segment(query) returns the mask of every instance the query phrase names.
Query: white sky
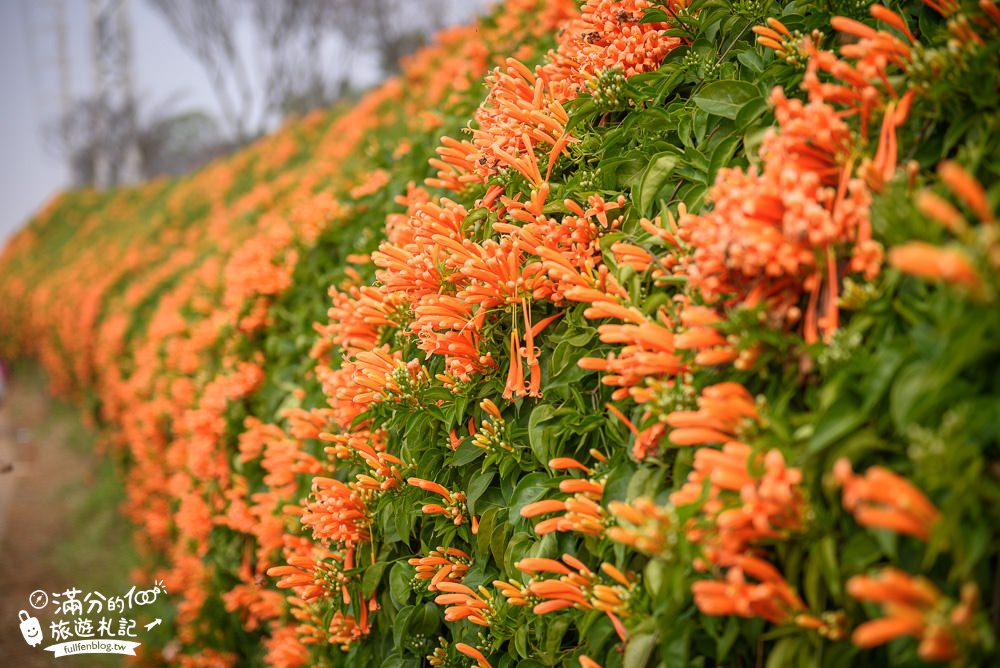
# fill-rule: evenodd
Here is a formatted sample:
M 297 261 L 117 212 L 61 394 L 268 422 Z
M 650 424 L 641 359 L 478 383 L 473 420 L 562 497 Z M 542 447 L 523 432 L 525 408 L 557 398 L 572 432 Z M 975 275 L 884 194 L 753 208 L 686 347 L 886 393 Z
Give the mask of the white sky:
M 42 136 L 42 119 L 53 118 L 59 113 L 58 76 L 55 63 L 54 30 L 50 27 L 52 14 L 45 6 L 50 0 L 0 0 L 0 148 L 0 244 L 11 233 L 26 222 L 31 213 L 68 183 L 68 174 L 61 160 L 46 151 Z M 137 95 L 141 98 L 148 96 L 157 101 L 182 90 L 187 103 L 216 113 L 216 104 L 206 79 L 198 65 L 182 48 L 163 19 L 140 0 L 128 3 L 133 23 L 134 59 Z M 92 89 L 92 74 L 90 69 L 87 0 L 65 0 L 73 95 L 87 95 Z
M 51 6 L 53 0 L 0 0 L 0 245 L 50 197 L 68 184 L 69 178 L 63 162 L 45 149 L 42 134 L 43 121 L 57 117 L 60 102 Z M 206 77 L 198 64 L 181 46 L 162 17 L 141 0 L 129 0 L 129 12 L 132 20 L 135 87 L 138 100 L 157 104 L 178 93 L 184 96 L 177 109 L 200 108 L 218 116 L 218 106 Z M 88 95 L 92 90 L 88 27 L 88 0 L 54 0 L 65 3 L 73 96 Z M 487 4 L 487 0 L 451 0 L 449 16 L 463 21 Z M 360 71 L 366 68 L 363 60 L 357 64 Z

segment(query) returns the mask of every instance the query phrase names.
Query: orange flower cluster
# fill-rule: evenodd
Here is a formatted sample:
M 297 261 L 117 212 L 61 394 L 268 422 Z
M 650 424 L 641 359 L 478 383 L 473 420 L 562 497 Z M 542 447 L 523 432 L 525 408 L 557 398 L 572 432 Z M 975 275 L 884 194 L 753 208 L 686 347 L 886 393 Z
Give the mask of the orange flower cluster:
M 617 353 L 612 353 L 606 358 L 582 358 L 579 363 L 582 368 L 603 371 L 602 383 L 620 388 L 611 396 L 616 400 L 625 398 L 633 393 L 633 387 L 645 384 L 647 378 L 673 377 L 687 370 L 688 366 L 676 345 L 674 335 L 674 323 L 664 310 L 660 312 L 658 321 L 650 320 L 636 308 L 623 306 L 604 295 L 585 294 L 581 289 L 570 292 L 570 298 L 579 297 L 593 304 L 585 311 L 586 317 L 594 319 L 603 318 L 613 318 L 624 320 L 628 324 L 606 324 L 598 327 L 602 342 L 624 344 L 623 348 Z
M 646 0 L 585 0 L 578 18 L 562 24 L 556 49 L 549 54 L 548 62 L 532 70 L 516 59 L 508 59 L 503 67 L 496 68 L 486 79 L 489 92 L 474 117 L 477 128 L 471 130 L 472 142 L 444 138 L 437 152 L 440 158 L 430 161 L 439 174 L 426 182 L 431 186 L 461 191 L 469 183 L 485 183 L 502 169 L 512 169 L 520 173 L 536 188 L 548 180 L 556 161 L 570 139 L 566 128 L 568 117 L 563 105 L 584 91 L 603 71 L 618 70 L 627 77 L 656 69 L 664 57 L 681 43 L 680 39 L 662 34 L 670 25 L 663 23 L 642 23 L 643 10 L 654 5 Z M 543 179 L 538 167 L 535 146 L 549 145 L 547 176 Z M 672 3 L 675 9 L 686 6 L 686 2 L 678 0 Z
M 872 190 L 880 190 L 896 171 L 896 129 L 906 120 L 913 93 L 899 94 L 890 83 L 889 68 L 906 69 L 911 46 L 891 33 L 877 30 L 839 16 L 832 21 L 835 28 L 859 40 L 840 49 L 843 59 L 830 52 L 817 50 L 809 37 L 792 50 L 792 34 L 775 18 L 756 30 L 763 43 L 783 53 L 800 50 L 809 56 L 803 86 L 811 95 L 808 103 L 787 99 L 780 88 L 771 92 L 778 128 L 768 133 L 760 150 L 762 168 L 758 170 L 721 169 L 709 194 L 714 210 L 698 215 L 681 211 L 676 238 L 691 250 L 677 268 L 709 303 L 753 308 L 761 304 L 775 326 L 800 326 L 807 341 L 816 341 L 821 333 L 828 338 L 839 325 L 837 298 L 840 279 L 845 272 L 861 272 L 869 279 L 879 272 L 882 250 L 871 238 L 869 211 Z M 845 119 L 855 114 L 860 120 L 860 138 L 866 140 L 871 116 L 881 110 L 883 122 L 874 159 L 858 166 L 854 148 L 858 138 Z M 902 18 L 877 4 L 872 15 L 903 32 L 911 45 L 915 41 Z M 802 295 L 808 296 L 803 310 Z
M 271 299 L 285 291 L 291 284 L 291 277 L 298 260 L 298 253 L 293 250 L 288 250 L 294 237 L 294 232 L 290 224 L 278 216 L 263 215 L 258 224 L 261 233 L 247 240 L 232 255 L 225 267 L 225 290 L 222 301 L 227 308 L 239 313 L 247 302 L 251 303 L 249 311 L 239 322 L 239 328 L 248 334 L 267 325 L 267 312 Z
M 439 514 L 448 518 L 457 526 L 461 525 L 469 515 L 466 503 L 466 495 L 462 492 L 452 492 L 438 483 L 418 478 L 408 478 L 408 484 L 419 489 L 440 495 L 444 501 L 445 505 L 435 503 L 423 505 L 421 510 L 425 514 Z
M 416 579 L 429 579 L 428 591 L 437 591 L 437 585 L 442 582 L 460 582 L 463 576 L 468 572 L 471 562 L 469 555 L 460 549 L 451 547 L 440 547 L 431 551 L 427 556 L 411 558 L 408 563 L 416 567 Z
M 990 208 L 984 188 L 974 177 L 955 162 L 946 161 L 939 165 L 938 173 L 941 180 L 951 192 L 978 221 L 977 226 L 971 226 L 962 213 L 947 200 L 928 190 L 921 191 L 915 200 L 918 210 L 969 246 L 983 250 L 985 263 L 995 270 L 1000 270 L 1000 237 L 995 216 Z M 912 241 L 890 249 L 889 258 L 890 264 L 904 273 L 924 278 L 942 281 L 965 289 L 978 298 L 985 298 L 990 294 L 981 272 L 977 267 L 969 249 L 955 246 L 940 247 L 923 241 Z
M 263 575 L 263 571 L 255 571 L 251 567 L 248 552 L 245 557 L 239 573 L 241 583 L 222 595 L 223 604 L 227 612 L 240 614 L 244 629 L 251 631 L 258 629 L 264 624 L 278 618 L 283 610 L 284 598 L 280 593 L 273 590 L 260 587 L 256 581 Z
M 273 627 L 269 636 L 262 641 L 265 648 L 265 663 L 276 668 L 297 668 L 307 664 L 309 657 L 309 648 L 300 641 L 297 625 L 293 624 Z
M 362 542 L 368 542 L 370 537 L 369 530 L 370 519 L 367 507 L 367 501 L 371 494 L 368 490 L 359 489 L 355 483 L 346 484 L 336 479 L 325 477 L 313 477 L 313 500 L 306 505 L 301 517 L 302 523 L 310 528 L 314 536 L 321 540 L 337 543 L 349 548 L 353 547 Z
M 641 497 L 630 503 L 612 501 L 608 506 L 610 514 L 620 525 L 608 528 L 606 534 L 612 541 L 626 545 L 644 554 L 652 556 L 667 556 L 670 550 L 669 535 L 676 527 L 676 520 L 670 507 L 660 507 L 647 497 Z M 628 523 L 629 527 L 621 526 L 622 522 Z
M 323 433 L 319 434 L 320 440 L 334 444 L 324 449 L 326 453 L 336 460 L 348 460 L 355 465 L 367 467 L 367 473 L 356 473 L 353 485 L 359 490 L 377 493 L 392 489 L 401 489 L 405 481 L 402 473 L 408 466 L 402 460 L 386 451 L 386 433 L 381 429 L 370 432 L 363 429 L 350 434 L 339 434 Z
M 471 419 L 469 425 L 469 432 L 472 439 L 470 443 L 488 452 L 498 452 L 502 451 L 511 452 L 515 449 L 507 440 L 505 432 L 506 423 L 498 407 L 488 398 L 480 402 L 480 408 L 491 418 L 482 420 L 479 430 L 475 430 Z
M 748 445 L 731 440 L 720 451 L 705 446 L 696 451 L 694 469 L 683 486 L 671 495 L 670 502 L 676 506 L 698 504 L 698 514 L 691 519 L 686 529 L 688 540 L 701 547 L 705 559 L 696 559 L 695 566 L 700 569 L 725 568 L 725 576 L 721 579 L 699 581 L 692 585 L 696 605 L 706 614 L 721 615 L 757 616 L 777 624 L 792 623 L 833 633 L 824 623 L 808 614 L 806 606 L 777 569 L 760 556 L 762 548 L 766 543 L 802 530 L 806 504 L 799 488 L 801 473 L 796 469 L 787 467 L 781 454 L 776 450 L 769 451 L 763 458 L 754 457 Z
M 440 605 L 448 606 L 444 615 L 445 621 L 454 622 L 465 619 L 479 626 L 488 627 L 495 613 L 493 607 L 492 594 L 483 587 L 479 587 L 477 591 L 460 583 L 442 580 L 436 584 L 437 590 L 442 593 L 435 597 L 434 602 Z
M 542 535 L 555 531 L 560 532 L 574 532 L 596 536 L 604 536 L 607 512 L 600 502 L 604 491 L 604 479 L 591 477 L 592 470 L 573 458 L 556 458 L 549 461 L 549 467 L 554 470 L 575 469 L 583 471 L 589 478 L 571 478 L 561 481 L 559 487 L 561 492 L 574 495 L 565 500 L 548 499 L 527 504 L 520 511 L 521 517 L 530 518 L 562 511 L 563 515 L 546 519 L 535 525 L 535 533 Z
M 676 506 L 698 504 L 699 512 L 688 531 L 689 539 L 703 547 L 705 556 L 711 564 L 726 567 L 761 542 L 782 537 L 802 529 L 805 504 L 800 488 L 801 474 L 798 469 L 787 467 L 780 452 L 771 449 L 763 458 L 753 456 L 751 446 L 738 442 L 729 442 L 720 450 L 704 447 L 695 452 L 694 468 L 684 485 L 670 496 L 670 502 Z
M 924 494 L 902 477 L 882 467 L 876 466 L 869 468 L 864 475 L 857 475 L 853 473 L 850 463 L 847 459 L 839 459 L 834 468 L 834 476 L 838 484 L 843 487 L 843 505 L 862 526 L 886 529 L 913 536 L 925 541 L 929 538 L 940 513 Z
M 655 5 L 648 0 L 601 0 L 588 2 L 582 7 L 579 19 L 569 22 L 560 35 L 552 68 L 579 90 L 582 85 L 607 70 L 618 69 L 627 77 L 657 69 L 668 53 L 681 44 L 681 39 L 661 34 L 672 27 L 669 23 L 642 22 L 644 11 Z M 675 13 L 688 6 L 687 0 L 672 0 L 665 4 Z
M 533 613 L 541 615 L 568 608 L 595 609 L 605 612 L 611 620 L 620 637 L 625 640 L 627 634 L 619 618 L 629 615 L 628 602 L 635 584 L 635 576 L 627 576 L 611 564 L 603 563 L 600 570 L 616 584 L 605 584 L 598 574 L 592 571 L 576 558 L 568 554 L 564 554 L 561 561 L 547 558 L 526 558 L 514 564 L 519 570 L 532 576 L 528 583 L 522 586 L 514 582 L 494 581 L 495 585 L 510 604 L 520 606 L 532 606 Z M 540 574 L 556 574 L 557 578 L 541 578 Z
M 674 444 L 683 446 L 716 443 L 728 443 L 740 440 L 743 432 L 749 427 L 757 423 L 759 416 L 754 400 L 744 386 L 734 382 L 727 382 L 705 387 L 697 400 L 698 409 L 685 411 L 680 410 L 672 412 L 666 416 L 665 422 L 671 429 L 668 439 Z
M 775 567 L 763 559 L 747 555 L 739 557 L 727 571 L 724 580 L 704 580 L 693 583 L 692 588 L 695 604 L 704 614 L 725 616 L 758 617 L 774 624 L 795 624 L 801 627 L 820 630 L 830 636 L 839 635 L 836 629 L 828 629 L 823 621 L 809 614 L 805 604 Z
M 919 640 L 918 656 L 925 661 L 951 661 L 961 658 L 961 641 L 970 635 L 972 618 L 976 608 L 978 593 L 976 586 L 970 582 L 962 588 L 960 601 L 956 603 L 945 598 L 933 584 L 924 578 L 914 577 L 894 568 L 885 568 L 871 576 L 855 576 L 847 582 L 847 592 L 858 600 L 880 604 L 885 616 L 862 623 L 854 631 L 851 638 L 855 645 L 865 648 L 881 645 L 901 636 L 910 636 Z
M 54 390 L 66 394 L 92 388 L 110 443 L 128 462 L 126 514 L 138 528 L 137 543 L 148 556 L 162 555 L 162 575 L 178 601 L 177 638 L 184 648 L 177 665 L 235 665 L 237 656 L 205 650 L 202 659 L 191 658 L 211 630 L 202 623 L 206 600 L 215 593 L 214 564 L 202 557 L 219 532 L 251 556 L 225 600 L 241 622 L 262 630 L 270 659 L 291 667 L 308 661 L 303 645 L 350 640 L 366 630 L 367 609 L 355 600 L 333 624 L 292 595 L 275 619 L 272 596 L 255 590 L 255 579 L 277 563 L 305 556 L 318 562 L 304 573 L 323 582 L 320 549 L 352 559 L 349 546 L 367 539 L 366 498 L 405 485 L 404 464 L 383 449 L 371 424 L 351 425 L 355 417 L 379 400 L 406 398 L 406 384 L 426 381 L 421 368 L 378 355 L 388 330 L 412 324 L 417 293 L 401 281 L 452 298 L 462 288 L 483 296 L 492 288 L 518 320 L 519 381 L 512 379 L 511 393 L 527 394 L 538 369 L 530 310 L 518 300 L 531 293 L 461 274 L 458 259 L 443 272 L 457 276 L 455 284 L 412 261 L 393 286 L 360 287 L 361 274 L 350 266 L 332 298 L 331 321 L 312 350 L 329 407 L 302 409 L 303 391 L 289 386 L 281 419 L 231 424 L 258 387 L 286 390 L 287 379 L 264 378 L 274 359 L 247 359 L 248 341 L 273 319 L 288 315 L 268 308 L 287 289 L 301 258 L 294 248 L 309 248 L 322 233 L 349 223 L 386 184 L 389 173 L 370 168 L 371 143 L 384 126 L 399 126 L 415 136 L 438 126 L 456 103 L 465 115 L 467 93 L 510 54 L 527 60 L 537 42 L 579 11 L 572 0 L 508 0 L 489 22 L 448 30 L 404 64 L 402 73 L 336 114 L 314 113 L 183 180 L 159 180 L 120 192 L 85 191 L 51 202 L 40 218 L 74 220 L 74 243 L 59 251 L 45 280 L 26 265 L 7 278 L 8 259 L 30 251 L 40 241 L 36 227 L 19 236 L 4 254 L 3 300 L 11 323 L 17 323 L 17 347 L 36 354 L 50 371 Z M 476 353 L 483 335 L 419 323 L 413 331 L 430 353 L 448 355 L 454 377 L 498 369 L 499 364 Z M 440 234 L 461 243 L 466 210 L 445 204 L 431 212 L 427 192 L 412 188 L 406 221 L 417 218 L 421 199 L 440 226 L 426 226 L 421 246 Z M 334 459 L 368 468 L 348 482 L 315 457 L 321 435 Z M 485 272 L 492 272 L 510 246 L 473 251 Z M 389 220 L 390 241 L 401 249 L 414 241 L 405 226 Z M 103 221 L 148 221 L 126 235 L 107 234 Z M 311 501 L 298 500 L 300 477 L 320 476 Z M 316 528 L 320 545 L 299 542 L 296 533 Z M 239 443 L 240 473 L 233 472 L 229 443 Z M 559 108 L 536 128 L 555 133 Z M 334 353 L 349 355 L 347 368 L 332 369 Z M 481 306 L 483 321 L 498 305 Z M 314 598 L 331 596 L 322 586 Z
M 797 324 L 804 318 L 800 305 L 802 292 L 810 294 L 804 322 L 806 340 L 815 341 L 818 329 L 829 335 L 838 325 L 836 298 L 839 279 L 838 248 L 847 247 L 851 254 L 851 270 L 864 272 L 869 279 L 878 271 L 879 252 L 870 239 L 869 190 L 862 180 L 851 177 L 850 148 L 854 140 L 851 131 L 832 106 L 819 100 L 807 104 L 786 98 L 778 88 L 772 94 L 779 131 L 768 134 L 760 151 L 763 166 L 759 174 L 756 170 L 722 169 L 709 195 L 715 207 L 710 213 L 697 215 L 681 212 L 678 237 L 693 249 L 691 256 L 682 259 L 681 267 L 690 284 L 711 302 L 750 307 L 766 304 L 766 313 L 777 324 Z M 817 312 L 823 283 L 828 291 L 822 317 Z

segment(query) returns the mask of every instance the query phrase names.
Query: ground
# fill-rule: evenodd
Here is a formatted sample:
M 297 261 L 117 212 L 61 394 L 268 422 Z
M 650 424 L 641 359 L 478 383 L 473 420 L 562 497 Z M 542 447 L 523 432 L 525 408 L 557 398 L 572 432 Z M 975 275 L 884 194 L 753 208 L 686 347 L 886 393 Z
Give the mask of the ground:
M 130 588 L 129 573 L 134 557 L 128 541 L 128 529 L 117 515 L 122 493 L 109 461 L 94 452 L 92 433 L 80 423 L 78 410 L 46 396 L 42 375 L 32 366 L 17 367 L 12 385 L 0 409 L 0 666 L 24 668 L 122 665 L 118 659 L 98 655 L 56 658 L 41 648 L 50 643 L 49 625 L 52 604 L 39 612 L 28 605 L 29 593 L 39 589 L 53 594 L 74 587 L 81 590 L 120 594 Z M 20 609 L 39 617 L 46 641 L 39 647 L 29 647 L 20 634 L 18 619 Z

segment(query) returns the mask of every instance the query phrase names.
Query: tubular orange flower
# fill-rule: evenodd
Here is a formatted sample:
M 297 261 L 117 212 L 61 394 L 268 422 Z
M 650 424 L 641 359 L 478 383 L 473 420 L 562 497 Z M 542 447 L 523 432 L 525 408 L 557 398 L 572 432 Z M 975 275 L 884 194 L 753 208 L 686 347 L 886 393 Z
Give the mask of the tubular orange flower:
M 478 668 L 493 668 L 487 660 L 483 654 L 478 650 L 464 643 L 456 643 L 454 646 L 456 650 L 467 656 L 474 659 Z
M 787 467 L 781 454 L 774 449 L 762 457 L 751 458 L 751 448 L 745 444 L 731 441 L 720 451 L 705 447 L 696 450 L 694 468 L 683 487 L 671 495 L 670 500 L 676 506 L 701 503 L 699 514 L 693 517 L 688 527 L 688 536 L 691 541 L 702 546 L 709 562 L 723 566 L 730 566 L 745 555 L 756 542 L 802 530 L 805 504 L 800 488 L 801 476 L 800 470 Z M 702 491 L 708 481 L 707 497 Z M 763 471 L 757 472 L 763 462 Z
M 428 591 L 437 591 L 437 585 L 442 582 L 460 582 L 471 566 L 471 559 L 464 551 L 450 547 L 439 547 L 424 557 L 415 557 L 408 560 L 409 565 L 416 566 L 416 579 L 429 579 Z
M 440 581 L 437 586 L 438 590 L 445 593 L 437 596 L 434 600 L 440 605 L 448 606 L 444 616 L 445 620 L 449 622 L 455 622 L 462 619 L 466 619 L 472 623 L 481 626 L 488 627 L 494 614 L 490 596 L 484 588 L 480 587 L 478 593 L 467 586 L 457 583 L 445 581 Z
M 887 529 L 913 536 L 925 541 L 929 539 L 932 530 L 939 517 L 940 513 L 924 494 L 903 478 L 883 467 L 870 467 L 864 475 L 854 475 L 849 460 L 841 459 L 835 463 L 834 476 L 838 484 L 843 487 L 843 505 L 864 526 Z
M 425 491 L 436 493 L 442 496 L 446 501 L 451 502 L 453 498 L 451 492 L 441 485 L 435 482 L 413 477 L 406 480 L 409 485 L 416 487 Z
M 670 532 L 676 531 L 676 523 L 668 508 L 657 506 L 649 497 L 641 497 L 630 504 L 613 500 L 609 505 L 610 514 L 619 522 L 619 526 L 610 527 L 607 531 L 607 535 L 612 541 L 627 545 L 647 555 L 656 556 L 666 555 L 668 549 Z M 628 527 L 620 526 L 623 522 L 632 526 Z
M 540 572 L 559 573 L 565 575 L 572 573 L 566 566 L 557 560 L 544 558 L 526 558 L 514 563 L 515 567 L 523 572 L 530 573 Z
M 993 215 L 988 203 L 985 192 L 981 184 L 956 162 L 946 161 L 940 164 L 938 170 L 939 175 L 945 183 L 982 222 L 988 222 L 993 220 Z
M 461 492 L 452 492 L 441 485 L 437 483 L 418 478 L 409 478 L 407 483 L 420 489 L 438 494 L 446 501 L 446 505 L 434 504 L 424 504 L 421 511 L 425 514 L 440 514 L 450 519 L 455 526 L 459 526 L 469 517 L 465 494 Z
M 790 624 L 806 611 L 805 605 L 776 570 L 765 562 L 745 557 L 738 560 L 728 571 L 724 581 L 704 580 L 695 582 L 692 586 L 695 603 L 703 613 L 711 615 L 734 615 L 744 617 L 759 617 L 775 624 Z M 756 583 L 746 581 L 747 574 L 760 581 Z M 756 560 L 757 566 L 751 565 Z
M 558 500 L 544 500 L 525 505 L 520 512 L 523 517 L 529 518 L 548 513 L 565 511 L 564 515 L 544 520 L 536 525 L 535 530 L 540 536 L 553 531 L 564 532 L 577 532 L 592 535 L 603 535 L 607 516 L 605 509 L 599 504 L 604 490 L 604 481 L 600 480 L 570 478 L 560 482 L 560 492 L 574 495 L 564 501 Z M 590 474 L 590 469 L 570 458 L 557 458 L 550 461 L 550 466 L 554 469 L 579 468 Z
M 948 201 L 929 191 L 923 190 L 916 194 L 915 204 L 919 211 L 928 217 L 934 220 L 953 233 L 962 233 L 967 230 L 968 224 L 960 212 L 951 205 Z
M 523 590 L 509 583 L 497 582 L 504 596 L 515 605 L 533 605 L 533 613 L 541 615 L 569 608 L 595 608 L 604 612 L 610 617 L 621 638 L 625 640 L 625 632 L 618 616 L 628 614 L 628 602 L 635 578 L 621 572 L 611 564 L 602 564 L 601 570 L 610 576 L 615 584 L 604 584 L 598 574 L 592 571 L 571 555 L 564 554 L 561 562 L 548 559 L 525 559 L 516 564 L 519 570 L 533 575 Z M 553 573 L 559 576 L 554 579 L 538 579 L 538 573 Z
M 571 458 L 553 458 L 548 463 L 549 468 L 554 470 L 577 469 L 589 474 L 592 470 L 576 460 Z
M 368 493 L 359 491 L 351 484 L 346 484 L 334 479 L 325 477 L 315 477 L 313 481 L 313 500 L 307 504 L 301 518 L 303 524 L 311 528 L 314 536 L 319 539 L 331 541 L 349 548 L 369 540 L 369 519 L 365 499 Z
M 938 589 L 926 579 L 912 576 L 893 568 L 885 568 L 871 576 L 855 576 L 847 582 L 847 591 L 855 599 L 882 604 L 885 616 L 859 625 L 852 634 L 852 642 L 860 647 L 871 647 L 883 644 L 902 636 L 910 636 L 919 640 L 918 654 L 924 661 L 948 661 L 960 658 L 959 641 L 970 634 L 972 615 L 978 595 L 975 585 L 970 583 L 962 588 L 961 599 L 957 604 L 944 598 Z
M 535 517 L 539 515 L 563 511 L 566 509 L 566 502 L 559 500 L 549 499 L 528 504 L 523 507 L 520 512 L 522 517 L 529 518 Z
M 905 273 L 924 278 L 939 280 L 966 288 L 977 295 L 983 292 L 984 285 L 981 277 L 966 254 L 958 249 L 943 248 L 925 242 L 913 241 L 890 249 L 889 260 L 894 267 Z

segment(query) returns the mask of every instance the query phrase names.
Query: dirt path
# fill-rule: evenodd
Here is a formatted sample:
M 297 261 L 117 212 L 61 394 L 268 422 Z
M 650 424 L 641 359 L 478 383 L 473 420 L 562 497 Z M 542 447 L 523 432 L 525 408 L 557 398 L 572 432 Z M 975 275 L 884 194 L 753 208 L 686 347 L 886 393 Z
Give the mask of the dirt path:
M 90 450 L 89 433 L 81 426 L 74 410 L 45 396 L 41 375 L 29 367 L 18 370 L 0 412 L 0 666 L 32 668 L 36 666 L 89 666 L 110 664 L 104 657 L 67 657 L 56 659 L 42 649 L 51 638 L 47 628 L 50 615 L 29 606 L 28 597 L 34 591 L 61 592 L 72 586 L 87 591 L 85 584 L 125 582 L 129 573 L 117 571 L 124 537 L 114 514 L 117 504 L 104 487 L 116 484 L 106 462 L 99 461 Z M 30 647 L 22 637 L 17 617 L 21 609 L 39 617 L 45 641 L 40 647 Z M 104 508 L 104 500 L 111 502 L 111 509 Z

